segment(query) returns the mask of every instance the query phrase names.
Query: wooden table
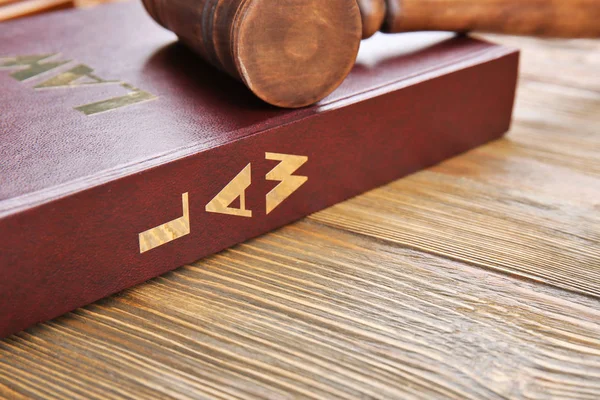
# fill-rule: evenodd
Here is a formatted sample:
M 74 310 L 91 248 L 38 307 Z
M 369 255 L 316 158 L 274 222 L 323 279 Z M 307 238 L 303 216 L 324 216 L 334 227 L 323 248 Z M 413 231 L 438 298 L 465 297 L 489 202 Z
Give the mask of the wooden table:
M 426 397 L 466 399 L 526 398 L 600 399 L 600 41 L 559 41 L 490 37 L 524 49 L 522 75 L 513 128 L 508 137 L 307 218 L 299 222 L 42 325 L 0 341 L 0 398 L 104 399 L 121 398 L 403 398 Z

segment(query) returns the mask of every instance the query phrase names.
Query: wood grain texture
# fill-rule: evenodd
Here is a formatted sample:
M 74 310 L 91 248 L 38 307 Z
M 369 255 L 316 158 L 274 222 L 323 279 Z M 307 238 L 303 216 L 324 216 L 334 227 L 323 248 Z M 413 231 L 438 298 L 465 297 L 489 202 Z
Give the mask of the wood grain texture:
M 384 0 L 358 0 L 362 23 L 362 38 L 365 39 L 370 37 L 380 30 L 385 20 L 387 8 L 386 1 Z
M 13 3 L 18 1 L 22 1 L 20 0 L 0 0 L 0 6 L 3 6 L 7 4 Z
M 28 16 L 40 13 L 58 10 L 75 7 L 89 7 L 104 3 L 120 1 L 128 1 L 126 0 L 0 0 L 0 21 L 5 21 Z
M 6 5 L 0 6 L 0 22 L 45 12 L 73 7 L 73 0 L 23 0 L 15 2 L 11 2 Z
M 594 0 L 429 0 L 387 0 L 388 10 L 384 31 L 392 33 L 409 31 L 438 30 L 464 32 L 472 31 L 555 37 L 600 37 L 600 0 Z
M 328 0 L 325 4 L 320 0 L 183 0 L 174 2 L 169 0 L 142 0 L 148 12 L 160 25 L 177 34 L 182 42 L 194 50 L 205 60 L 243 82 L 256 95 L 268 103 L 282 107 L 297 108 L 313 104 L 325 97 L 340 85 L 353 67 L 359 47 L 362 33 L 361 17 L 358 5 L 354 0 Z
M 257 96 L 266 102 L 279 107 L 298 108 L 314 104 L 323 99 L 342 83 L 354 64 L 361 39 L 369 38 L 379 30 L 390 33 L 426 30 L 464 32 L 474 31 L 524 35 L 577 38 L 585 37 L 600 38 L 600 0 L 399 0 L 329 0 L 325 3 L 319 0 L 179 0 L 142 0 L 146 9 L 155 21 L 178 35 L 181 41 L 213 65 L 240 80 Z
M 595 399 L 600 398 L 600 106 L 600 65 L 598 41 L 547 41 L 507 38 L 501 40 L 524 47 L 523 73 L 513 130 L 506 138 L 316 214 L 297 223 L 208 258 L 115 296 L 0 341 L 0 397 L 58 399 L 187 398 L 324 398 Z

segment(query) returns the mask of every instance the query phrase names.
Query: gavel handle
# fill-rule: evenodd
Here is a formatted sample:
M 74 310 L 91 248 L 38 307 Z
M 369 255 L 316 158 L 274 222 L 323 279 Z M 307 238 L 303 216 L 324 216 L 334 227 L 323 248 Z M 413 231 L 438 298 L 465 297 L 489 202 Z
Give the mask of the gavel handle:
M 600 0 L 385 0 L 387 10 L 381 30 L 387 33 L 395 33 L 411 31 L 437 30 L 463 32 L 472 31 L 521 35 L 573 38 L 578 37 L 600 37 Z M 367 0 L 380 5 L 384 0 Z M 369 18 L 363 15 L 363 20 Z

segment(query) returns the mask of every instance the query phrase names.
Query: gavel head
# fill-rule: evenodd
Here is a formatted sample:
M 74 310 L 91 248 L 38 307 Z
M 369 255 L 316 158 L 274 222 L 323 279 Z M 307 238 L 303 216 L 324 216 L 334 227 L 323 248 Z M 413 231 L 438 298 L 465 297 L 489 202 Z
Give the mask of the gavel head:
M 313 104 L 331 93 L 346 77 L 354 64 L 362 35 L 361 15 L 356 0 L 143 0 L 144 5 L 151 16 L 164 27 L 176 33 L 182 42 L 196 51 L 207 61 L 244 82 L 249 89 L 265 101 L 276 106 L 294 108 Z

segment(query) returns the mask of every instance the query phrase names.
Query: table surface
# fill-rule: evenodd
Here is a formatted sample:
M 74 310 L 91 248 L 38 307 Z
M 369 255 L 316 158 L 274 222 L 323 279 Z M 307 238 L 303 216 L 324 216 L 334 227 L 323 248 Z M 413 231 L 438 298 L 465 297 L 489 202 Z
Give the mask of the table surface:
M 311 216 L 296 223 L 173 272 L 145 284 L 0 341 L 0 398 L 104 399 L 121 398 L 406 398 L 427 397 L 464 399 L 545 398 L 600 399 L 600 41 L 547 41 L 525 38 L 487 36 L 493 40 L 523 48 L 522 72 L 513 128 L 505 138 Z

